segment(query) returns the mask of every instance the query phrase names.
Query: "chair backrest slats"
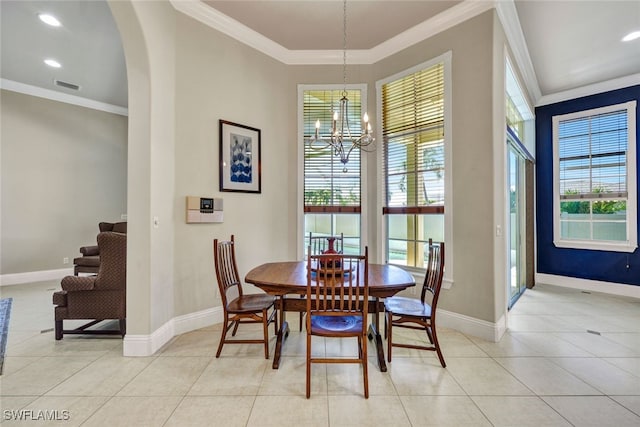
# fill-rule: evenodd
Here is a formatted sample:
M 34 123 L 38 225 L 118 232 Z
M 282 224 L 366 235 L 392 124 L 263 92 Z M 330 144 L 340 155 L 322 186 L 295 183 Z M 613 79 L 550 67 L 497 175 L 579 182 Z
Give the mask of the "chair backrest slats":
M 338 235 L 329 236 L 315 235 L 311 232 L 309 232 L 309 242 L 310 254 L 316 255 L 321 254 L 328 250 L 330 247 L 330 238 L 333 242 L 333 250 L 337 253 L 343 253 L 343 249 L 344 239 L 343 232 Z
M 315 314 L 330 315 L 343 315 L 347 313 L 367 313 L 368 307 L 368 255 L 368 249 L 365 248 L 365 255 L 324 254 L 312 255 L 310 249 L 307 261 L 307 310 Z M 312 300 L 315 306 L 310 305 Z
M 219 289 L 223 304 L 226 308 L 228 302 L 227 297 L 230 290 L 235 288 L 238 296 L 242 296 L 242 287 L 238 272 L 235 255 L 235 248 L 234 237 L 232 234 L 230 240 L 226 241 L 220 241 L 214 238 L 214 262 Z
M 432 294 L 430 305 L 431 305 L 434 312 L 441 289 L 443 278 L 445 255 L 444 246 L 444 242 L 433 243 L 432 239 L 429 239 L 428 246 L 428 257 L 427 268 L 421 294 L 421 298 L 422 302 L 425 302 L 427 292 Z

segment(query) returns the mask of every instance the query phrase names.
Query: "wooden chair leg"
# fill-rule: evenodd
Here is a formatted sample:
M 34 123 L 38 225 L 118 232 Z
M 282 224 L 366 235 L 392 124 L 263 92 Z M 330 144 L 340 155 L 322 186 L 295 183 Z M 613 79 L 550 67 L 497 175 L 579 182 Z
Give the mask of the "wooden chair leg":
M 269 320 L 268 313 L 267 309 L 264 309 L 262 313 L 263 319 L 263 325 L 264 343 L 265 359 L 269 359 L 269 349 L 268 330 L 268 326 Z
M 233 336 L 235 337 L 236 334 L 239 326 L 240 321 L 238 320 L 237 319 L 234 323 L 234 328 L 232 333 L 232 337 Z
M 433 324 L 431 326 L 431 334 L 433 339 L 433 343 L 438 357 L 442 367 L 446 369 L 446 364 L 443 356 L 437 339 L 436 330 Z
M 387 327 L 388 329 L 387 320 L 387 313 L 385 310 L 384 317 L 384 338 L 387 339 Z
M 367 398 L 369 397 L 368 376 L 368 363 L 367 348 L 367 344 L 366 331 L 364 336 L 359 338 L 362 344 L 361 350 L 362 358 L 363 373 L 364 387 L 364 397 Z
M 310 392 L 311 370 L 311 336 L 307 331 L 307 336 L 306 349 L 307 347 L 306 356 L 306 396 L 308 400 L 310 397 Z
M 274 323 L 274 335 L 278 336 L 278 331 L 279 325 L 278 321 L 279 321 L 278 311 L 276 307 L 274 307 L 273 310 L 275 311 L 274 316 L 273 325 Z
M 224 319 L 222 333 L 222 334 L 217 351 L 216 356 L 218 359 L 220 355 L 223 347 L 223 345 L 226 339 L 226 336 L 229 325 L 228 322 L 228 316 L 225 312 Z
M 392 323 L 393 321 L 391 312 L 387 312 L 385 318 L 386 327 L 387 333 L 387 361 L 390 363 L 392 359 Z

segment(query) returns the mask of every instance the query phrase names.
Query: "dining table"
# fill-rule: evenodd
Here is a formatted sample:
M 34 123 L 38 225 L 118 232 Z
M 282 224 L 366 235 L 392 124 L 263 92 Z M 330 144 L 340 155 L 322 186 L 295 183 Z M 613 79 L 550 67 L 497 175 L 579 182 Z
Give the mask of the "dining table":
M 273 363 L 273 369 L 278 369 L 284 343 L 289 334 L 290 329 L 285 317 L 285 312 L 306 312 L 306 299 L 300 298 L 300 295 L 306 295 L 307 285 L 307 261 L 287 261 L 285 262 L 271 262 L 260 265 L 254 268 L 246 274 L 245 281 L 278 298 L 279 324 Z M 368 338 L 375 343 L 379 368 L 383 372 L 387 371 L 382 340 L 380 333 L 380 310 L 384 308 L 380 299 L 392 296 L 405 289 L 415 286 L 415 279 L 410 273 L 399 267 L 387 264 L 376 264 L 368 263 L 369 303 L 369 312 L 373 314 L 373 320 L 368 329 Z M 290 295 L 295 295 L 298 297 L 286 297 Z

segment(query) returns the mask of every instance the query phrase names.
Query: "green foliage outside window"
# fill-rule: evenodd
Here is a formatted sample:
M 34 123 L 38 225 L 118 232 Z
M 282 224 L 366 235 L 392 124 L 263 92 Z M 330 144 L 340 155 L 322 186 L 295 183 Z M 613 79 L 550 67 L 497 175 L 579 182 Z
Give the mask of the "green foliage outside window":
M 304 192 L 305 204 L 318 206 L 327 205 L 341 205 L 339 206 L 351 205 L 359 200 L 358 195 L 351 189 L 347 195 L 343 195 L 341 189 L 334 189 L 333 191 L 329 189 L 319 189 L 317 190 L 308 190 Z
M 626 201 L 614 200 L 605 200 L 601 201 L 593 201 L 592 206 L 593 214 L 614 214 L 626 210 Z M 569 214 L 590 214 L 590 201 L 566 201 L 561 203 L 561 212 Z M 607 191 L 602 187 L 597 187 L 593 189 L 593 193 L 606 193 Z M 566 190 L 564 195 L 576 195 L 580 193 L 576 190 Z

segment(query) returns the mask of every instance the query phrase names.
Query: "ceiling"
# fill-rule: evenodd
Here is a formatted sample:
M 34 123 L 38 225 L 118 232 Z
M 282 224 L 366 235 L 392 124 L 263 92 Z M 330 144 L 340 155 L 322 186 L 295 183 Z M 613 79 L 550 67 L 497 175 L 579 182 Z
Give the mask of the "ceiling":
M 1 75 L 3 79 L 122 107 L 127 106 L 127 83 L 125 59 L 118 31 L 106 1 L 9 1 L 1 0 L 0 7 Z M 63 26 L 55 28 L 42 23 L 36 15 L 43 12 L 55 15 L 61 22 Z M 80 86 L 79 90 L 66 89 L 55 85 L 54 79 Z M 42 63 L 45 58 L 55 58 L 63 67 L 55 69 Z
M 122 107 L 127 106 L 126 67 L 118 31 L 105 1 L 15 1 L 2 0 L 0 4 L 1 24 L 1 73 L 3 89 L 24 84 Z M 583 1 L 503 0 L 501 6 L 515 4 L 514 12 L 504 25 L 520 31 L 532 65 L 531 79 L 539 95 L 545 96 L 619 78 L 630 78 L 640 84 L 640 39 L 624 43 L 619 40 L 633 30 L 640 30 L 640 1 Z M 175 0 L 171 3 L 179 10 L 186 6 L 202 7 L 232 28 L 227 34 L 237 31 L 264 40 L 292 56 L 310 50 L 313 56 L 322 57 L 322 51 L 343 49 L 343 2 L 330 0 L 275 1 L 222 1 L 184 2 Z M 347 6 L 347 49 L 366 52 L 375 50 L 407 35 L 428 34 L 428 29 L 480 3 L 476 1 L 452 1 L 350 0 Z M 53 13 L 63 23 L 61 28 L 48 27 L 36 18 L 39 12 Z M 42 59 L 54 57 L 63 65 L 58 70 L 46 66 Z M 55 79 L 81 86 L 78 91 L 57 86 Z

